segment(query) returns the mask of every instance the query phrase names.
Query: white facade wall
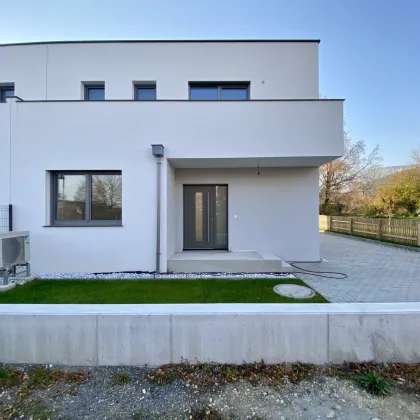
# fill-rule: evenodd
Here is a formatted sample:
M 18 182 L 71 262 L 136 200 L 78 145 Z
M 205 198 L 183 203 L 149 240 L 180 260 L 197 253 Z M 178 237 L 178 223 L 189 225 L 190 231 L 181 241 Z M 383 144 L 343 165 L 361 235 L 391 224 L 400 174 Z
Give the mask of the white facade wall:
M 175 43 L 141 43 L 55 44 L 0 46 L 0 84 L 15 82 L 15 92 L 23 101 L 12 99 L 0 104 L 0 204 L 13 204 L 14 230 L 29 230 L 31 234 L 31 260 L 34 272 L 101 272 L 131 270 L 154 270 L 156 261 L 156 162 L 151 153 L 151 144 L 160 143 L 165 146 L 165 157 L 162 161 L 161 270 L 166 271 L 166 261 L 174 252 L 182 250 L 182 184 L 220 183 L 229 185 L 229 249 L 234 250 L 252 249 L 271 252 L 285 259 L 314 260 L 319 258 L 318 239 L 318 166 L 343 154 L 343 101 L 318 100 L 318 44 L 313 42 L 253 42 Z M 122 170 L 122 227 L 50 227 L 50 170 Z M 188 85 L 190 81 L 250 82 L 250 101 L 228 102 L 188 101 Z M 104 81 L 107 101 L 95 102 L 82 101 L 82 82 Z M 151 102 L 133 101 L 133 82 L 156 82 L 158 100 Z M 257 166 L 261 166 L 261 176 L 256 176 Z
M 10 119 L 12 102 L 8 103 L 0 104 L 0 204 L 2 205 L 9 204 L 10 178 Z
M 314 261 L 319 260 L 318 197 L 318 168 L 261 168 L 259 176 L 256 168 L 245 169 L 176 169 L 176 201 L 177 223 L 176 251 L 180 252 L 183 248 L 183 184 L 228 184 L 228 238 L 230 251 L 241 250 L 255 250 L 272 253 L 286 260 L 297 260 Z
M 141 42 L 137 43 L 83 43 L 0 46 L 0 83 L 15 82 L 16 94 L 24 100 L 77 100 L 82 98 L 81 82 L 96 81 L 105 82 L 106 92 L 106 99 L 133 99 L 133 81 L 157 81 L 157 99 L 188 99 L 188 81 L 251 81 L 251 99 L 317 99 L 319 95 L 318 56 L 318 42 L 311 42 Z
M 177 225 L 178 221 L 177 214 L 178 207 L 177 202 L 178 199 L 177 192 L 176 169 L 169 163 L 167 166 L 167 192 L 166 213 L 167 245 L 166 251 L 168 260 L 176 251 L 177 247 Z

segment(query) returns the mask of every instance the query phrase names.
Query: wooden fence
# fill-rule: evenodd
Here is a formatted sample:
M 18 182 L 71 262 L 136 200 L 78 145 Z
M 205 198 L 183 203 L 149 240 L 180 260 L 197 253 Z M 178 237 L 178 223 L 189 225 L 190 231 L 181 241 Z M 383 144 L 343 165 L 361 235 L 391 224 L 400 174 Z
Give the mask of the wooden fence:
M 319 218 L 319 227 L 321 231 L 333 231 L 382 240 L 395 242 L 400 244 L 409 245 L 415 245 L 420 246 L 420 221 L 412 220 L 397 219 L 348 217 L 344 216 L 325 216 L 321 215 Z

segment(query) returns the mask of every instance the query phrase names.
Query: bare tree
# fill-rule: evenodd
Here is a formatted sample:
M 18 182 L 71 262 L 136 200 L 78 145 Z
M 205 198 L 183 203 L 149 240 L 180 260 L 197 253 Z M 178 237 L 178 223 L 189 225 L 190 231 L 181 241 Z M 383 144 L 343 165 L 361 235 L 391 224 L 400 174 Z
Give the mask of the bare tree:
M 101 174 L 99 175 L 92 175 L 92 201 L 97 204 L 111 208 L 116 208 L 121 207 L 122 195 L 122 180 L 121 175 L 115 175 L 111 174 L 105 175 Z M 85 201 L 86 197 L 86 182 L 82 180 L 78 185 L 77 189 L 73 197 L 73 201 Z
M 84 202 L 86 199 L 86 180 L 84 179 L 80 181 L 78 181 L 76 191 L 73 196 L 73 201 L 80 202 Z
M 320 200 L 321 206 L 326 207 L 341 194 L 350 194 L 360 190 L 364 184 L 363 181 L 373 169 L 377 168 L 380 160 L 378 145 L 369 153 L 366 152 L 366 144 L 362 141 L 352 142 L 346 131 L 344 137 L 345 149 L 343 157 L 328 163 L 320 167 Z
M 92 193 L 93 201 L 105 205 L 109 208 L 121 207 L 122 193 L 122 179 L 121 175 L 114 175 L 110 174 L 108 175 L 92 175 Z
M 411 158 L 414 165 L 419 166 L 420 166 L 420 146 L 419 148 L 413 149 L 412 152 Z

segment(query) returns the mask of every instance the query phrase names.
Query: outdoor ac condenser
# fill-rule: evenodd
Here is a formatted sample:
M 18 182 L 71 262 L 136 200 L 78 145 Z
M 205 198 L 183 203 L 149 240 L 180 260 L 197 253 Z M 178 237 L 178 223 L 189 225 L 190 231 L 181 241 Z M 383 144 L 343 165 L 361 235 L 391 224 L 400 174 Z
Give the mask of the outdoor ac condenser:
M 29 263 L 30 238 L 28 230 L 21 232 L 14 232 L 4 233 L 0 234 L 0 269 L 3 268 L 14 267 L 12 266 Z

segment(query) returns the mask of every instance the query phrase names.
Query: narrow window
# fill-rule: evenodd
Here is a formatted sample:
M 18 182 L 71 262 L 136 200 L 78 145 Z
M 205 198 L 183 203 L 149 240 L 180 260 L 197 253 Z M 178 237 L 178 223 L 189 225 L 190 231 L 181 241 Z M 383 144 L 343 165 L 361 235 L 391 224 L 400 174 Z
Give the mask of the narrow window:
M 156 100 L 156 85 L 154 84 L 145 84 L 143 85 L 137 84 L 134 85 L 135 93 L 135 99 L 141 101 L 149 101 Z
M 190 82 L 189 88 L 190 100 L 236 100 L 241 101 L 249 99 L 249 83 L 202 83 Z
M 13 83 L 9 85 L 0 85 L 0 101 L 5 102 L 7 97 L 11 97 L 15 95 L 15 91 Z
M 217 86 L 211 87 L 213 86 L 190 86 L 190 99 L 193 100 L 218 100 L 218 90 Z
M 222 86 L 221 89 L 221 100 L 247 100 L 248 98 L 248 88 L 244 86 L 240 87 L 230 86 Z
M 52 209 L 52 219 L 51 224 L 61 226 L 80 226 L 121 225 L 122 219 L 122 176 L 121 171 L 108 171 L 104 172 L 92 171 L 68 171 L 64 172 L 52 172 L 52 201 L 51 205 Z
M 103 84 L 84 84 L 84 99 L 90 101 L 101 101 L 105 100 L 105 85 Z

